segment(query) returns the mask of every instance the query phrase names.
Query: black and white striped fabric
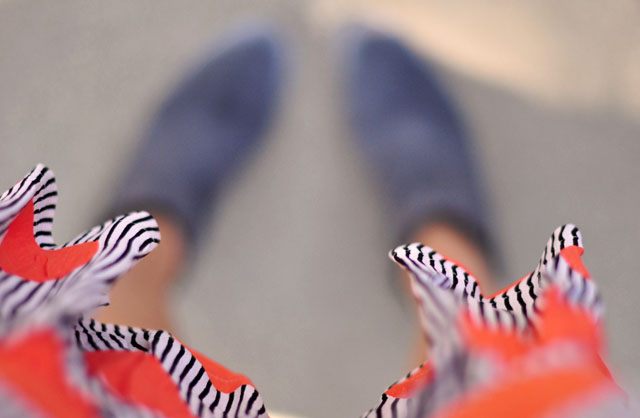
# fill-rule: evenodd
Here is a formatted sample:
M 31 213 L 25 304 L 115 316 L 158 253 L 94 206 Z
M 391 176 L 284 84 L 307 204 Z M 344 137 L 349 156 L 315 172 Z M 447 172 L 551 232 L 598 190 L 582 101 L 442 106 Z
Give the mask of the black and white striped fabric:
M 65 339 L 65 360 L 66 375 L 76 388 L 87 394 L 87 398 L 92 400 L 95 404 L 99 412 L 99 416 L 106 417 L 147 418 L 164 418 L 164 416 L 148 409 L 144 406 L 139 404 L 134 404 L 127 402 L 107 388 L 100 377 L 89 375 L 85 366 L 85 361 L 83 352 L 75 343 L 75 337 L 69 332 L 69 328 L 62 329 L 58 328 L 59 336 Z
M 385 392 L 381 397 L 380 403 L 374 408 L 372 408 L 361 417 L 365 418 L 388 417 L 406 417 L 410 410 L 412 410 L 412 403 L 415 401 L 411 398 L 397 398 L 389 395 Z M 431 367 L 426 363 L 424 363 L 419 366 L 408 373 L 402 378 L 390 385 L 387 389 L 387 391 L 391 390 L 394 386 L 401 385 L 420 371 L 425 367 Z
M 57 193 L 54 174 L 47 168 L 39 164 L 35 169 L 0 197 L 0 243 L 4 237 L 11 223 L 25 206 L 32 201 L 34 205 L 34 237 L 40 248 L 55 249 L 92 241 L 98 242 L 98 251 L 88 263 L 73 270 L 67 276 L 42 282 L 30 281 L 4 271 L 0 268 L 0 335 L 25 324 L 46 323 L 52 318 L 76 317 L 108 303 L 108 291 L 114 280 L 125 273 L 139 260 L 155 248 L 161 237 L 156 222 L 147 212 L 136 212 L 117 217 L 91 229 L 65 244 L 58 246 L 53 241 L 51 230 L 56 205 Z
M 33 204 L 33 238 L 40 249 L 51 250 L 92 242 L 96 250 L 88 261 L 60 277 L 37 281 L 0 269 L 0 337 L 5 344 L 28 337 L 31 331 L 49 330 L 62 341 L 65 348 L 62 364 L 70 383 L 95 404 L 100 416 L 121 417 L 161 417 L 158 413 L 136 404 L 129 403 L 113 393 L 105 381 L 88 373 L 85 361 L 90 352 L 105 351 L 141 352 L 153 357 L 174 383 L 181 398 L 195 417 L 268 417 L 263 400 L 251 383 L 239 384 L 230 394 L 216 388 L 199 356 L 167 332 L 100 323 L 85 316 L 97 307 L 107 304 L 110 285 L 159 244 L 160 235 L 156 221 L 147 212 L 135 212 L 117 217 L 91 229 L 65 244 L 55 245 L 51 232 L 57 196 L 54 174 L 43 165 L 39 165 L 20 182 L 0 196 L 0 246 L 5 239 L 12 223 L 28 205 Z M 468 313 L 472 321 L 486 328 L 521 333 L 535 331 L 546 302 L 545 289 L 553 285 L 566 300 L 599 318 L 602 312 L 601 300 L 596 284 L 572 267 L 571 261 L 560 256 L 562 250 L 570 246 L 583 247 L 580 233 L 575 225 L 566 225 L 557 229 L 550 238 L 535 269 L 512 286 L 491 297 L 484 295 L 472 274 L 428 247 L 416 243 L 396 248 L 389 255 L 409 272 L 412 291 L 419 304 L 419 315 L 425 336 L 430 344 L 430 360 L 388 388 L 376 407 L 366 412 L 365 417 L 417 418 L 427 416 L 468 389 L 491 379 L 491 367 L 467 351 L 457 322 L 463 312 Z M 402 398 L 389 395 L 405 396 L 391 390 L 416 376 L 428 366 L 435 376 L 413 396 Z M 8 402 L 3 416 L 31 416 L 28 403 Z M 540 351 L 535 363 L 554 367 L 553 361 L 572 357 L 570 344 L 560 357 Z M 6 398 L 4 382 L 0 382 L 0 401 Z
M 83 316 L 108 302 L 108 291 L 114 281 L 125 273 L 139 260 L 155 248 L 161 238 L 156 221 L 147 212 L 135 212 L 117 217 L 91 229 L 60 247 L 54 243 L 51 232 L 57 196 L 54 174 L 47 168 L 39 165 L 0 198 L 0 244 L 7 235 L 10 225 L 27 205 L 33 203 L 33 236 L 40 249 L 53 250 L 89 242 L 97 242 L 97 251 L 88 262 L 74 269 L 64 276 L 40 281 L 36 281 L 0 270 L 0 336 L 6 342 L 29 334 L 29 330 L 49 329 L 65 341 L 65 369 L 71 382 L 89 398 L 94 400 L 102 416 L 129 417 L 154 417 L 158 415 L 142 406 L 130 404 L 113 395 L 100 379 L 88 375 L 84 362 L 84 353 L 88 351 L 112 350 L 145 352 L 156 357 L 164 370 L 175 383 L 183 400 L 196 417 L 267 417 L 262 399 L 254 387 L 248 384 L 241 385 L 232 394 L 216 390 L 205 369 L 188 348 L 164 331 L 153 331 L 123 326 L 100 324 Z
M 425 292 L 424 283 L 434 283 L 440 288 L 449 290 L 463 299 L 471 311 L 473 318 L 492 327 L 500 327 L 508 329 L 526 330 L 530 324 L 536 321 L 538 308 L 536 300 L 544 283 L 543 273 L 549 269 L 548 265 L 550 261 L 557 260 L 561 250 L 572 245 L 582 248 L 581 234 L 575 225 L 568 224 L 557 228 L 551 236 L 535 269 L 512 286 L 490 298 L 483 295 L 475 278 L 472 274 L 427 246 L 417 243 L 401 246 L 391 252 L 391 258 L 406 269 L 410 274 L 415 285 L 414 292 Z M 602 312 L 599 306 L 600 298 L 595 284 L 575 271 L 571 270 L 571 279 L 575 285 L 586 291 L 584 297 L 590 298 L 593 311 L 598 315 Z M 563 259 L 552 267 L 558 271 L 550 271 L 547 276 L 566 282 L 569 266 Z M 438 325 L 436 320 L 435 329 L 424 322 L 427 338 L 432 339 Z M 426 309 L 432 309 L 433 300 Z M 420 301 L 423 296 L 415 295 Z M 563 271 L 564 276 L 558 276 Z M 557 270 L 558 266 L 564 270 Z M 426 317 L 421 315 L 426 322 Z
M 71 271 L 68 275 L 42 282 L 34 281 L 3 271 L 0 265 L 0 336 L 4 344 L 12 344 L 22 338 L 28 338 L 31 332 L 46 330 L 61 340 L 64 347 L 64 358 L 50 361 L 62 361 L 61 365 L 70 383 L 88 399 L 93 401 L 101 416 L 153 418 L 159 415 L 139 405 L 132 405 L 110 393 L 99 379 L 89 376 L 85 368 L 83 355 L 76 345 L 71 326 L 80 316 L 108 303 L 107 291 L 114 280 L 129 270 L 134 264 L 157 246 L 160 236 L 156 222 L 148 213 L 138 212 L 121 216 L 89 230 L 63 245 L 55 245 L 51 232 L 58 192 L 53 172 L 43 165 L 38 165 L 18 183 L 0 196 L 0 244 L 4 239 L 11 224 L 28 204 L 33 203 L 33 237 L 38 246 L 48 251 L 92 241 L 98 242 L 98 250 L 89 262 Z M 22 404 L 26 416 L 41 414 L 30 410 L 28 404 Z
M 561 250 L 570 246 L 582 247 L 581 235 L 576 225 L 568 224 L 556 229 L 550 237 L 534 270 L 513 285 L 491 297 L 484 296 L 475 277 L 463 267 L 447 259 L 429 247 L 416 243 L 398 247 L 389 254 L 392 259 L 409 272 L 412 293 L 418 302 L 419 316 L 424 335 L 430 346 L 430 360 L 438 383 L 425 388 L 414 398 L 396 398 L 383 394 L 378 405 L 366 413 L 363 417 L 416 417 L 427 416 L 453 397 L 463 393 L 467 388 L 489 378 L 488 369 L 479 362 L 470 362 L 462 344 L 456 321 L 462 311 L 468 312 L 472 321 L 490 329 L 501 329 L 517 332 L 527 332 L 536 326 L 540 310 L 544 305 L 543 289 L 550 284 L 556 285 L 567 300 L 588 310 L 598 319 L 603 312 L 599 292 L 595 283 L 570 267 L 568 262 L 560 255 Z M 405 378 L 395 384 L 403 384 Z
M 230 393 L 225 393 L 216 389 L 208 377 L 204 367 L 189 350 L 168 332 L 100 323 L 92 319 L 80 319 L 75 328 L 75 335 L 78 346 L 85 351 L 96 351 L 109 350 L 145 352 L 157 358 L 164 369 L 175 383 L 182 398 L 188 405 L 194 415 L 202 418 L 227 417 L 249 418 L 256 417 L 268 417 L 262 398 L 253 386 L 245 384 Z
M 597 318 L 601 318 L 604 310 L 600 293 L 598 287 L 594 281 L 584 277 L 579 271 L 572 269 L 567 261 L 562 257 L 557 257 L 545 265 L 542 271 L 541 278 L 541 283 L 543 288 L 551 284 L 557 285 L 567 301 L 574 305 L 579 306 L 589 311 Z M 536 304 L 541 310 L 544 306 L 544 297 Z
M 406 399 L 396 398 L 383 394 L 380 403 L 375 407 L 366 412 L 362 417 L 365 418 L 390 417 L 406 417 L 411 409 L 413 400 L 411 399 Z

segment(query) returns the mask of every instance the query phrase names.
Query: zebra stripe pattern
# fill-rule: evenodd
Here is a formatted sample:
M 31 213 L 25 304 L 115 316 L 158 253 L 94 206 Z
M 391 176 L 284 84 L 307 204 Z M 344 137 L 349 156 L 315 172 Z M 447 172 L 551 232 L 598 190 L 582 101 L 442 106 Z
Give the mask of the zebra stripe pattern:
M 216 389 L 208 377 L 205 368 L 188 349 L 167 332 L 100 323 L 92 319 L 80 319 L 75 327 L 76 342 L 83 351 L 97 351 L 108 350 L 145 352 L 157 358 L 165 371 L 175 383 L 182 398 L 187 404 L 194 415 L 204 418 L 231 417 L 245 418 L 256 417 L 268 417 L 261 397 L 253 386 L 245 384 L 228 394 Z
M 412 408 L 413 399 L 411 397 L 405 398 L 400 398 L 389 395 L 389 392 L 395 387 L 405 383 L 425 368 L 430 368 L 431 364 L 425 362 L 408 373 L 401 379 L 389 386 L 387 390 L 381 397 L 381 400 L 377 407 L 371 409 L 362 416 L 362 418 L 387 417 L 405 417 Z
M 543 307 L 544 300 L 537 300 L 544 287 L 551 283 L 558 284 L 566 299 L 587 308 L 598 318 L 602 311 L 601 301 L 596 284 L 570 267 L 568 262 L 560 255 L 563 249 L 572 246 L 582 248 L 581 233 L 575 225 L 567 224 L 556 229 L 550 237 L 534 270 L 511 286 L 491 297 L 484 296 L 475 277 L 463 267 L 447 259 L 429 247 L 416 243 L 401 246 L 390 252 L 390 257 L 409 272 L 411 288 L 419 308 L 419 316 L 425 337 L 430 344 L 431 356 L 438 382 L 437 388 L 430 385 L 423 391 L 418 403 L 413 398 L 401 399 L 383 394 L 377 407 L 367 412 L 363 417 L 408 417 L 408 412 L 397 411 L 430 411 L 435 404 L 447 399 L 453 391 L 463 370 L 468 379 L 483 380 L 484 370 L 471 368 L 465 364 L 462 345 L 455 327 L 455 320 L 463 309 L 467 311 L 474 322 L 490 329 L 503 329 L 507 331 L 525 332 L 536 324 L 539 310 Z M 417 368 L 406 377 L 390 387 L 400 384 L 421 368 Z M 431 400 L 426 407 L 423 401 L 427 398 Z
M 102 416 L 153 418 L 158 416 L 143 407 L 131 405 L 110 394 L 100 381 L 87 375 L 83 356 L 69 333 L 68 325 L 82 314 L 108 303 L 107 292 L 110 284 L 156 246 L 160 238 L 156 222 L 146 213 L 142 212 L 128 214 L 106 222 L 91 229 L 65 244 L 59 246 L 55 244 L 51 233 L 58 192 L 53 172 L 43 165 L 38 165 L 18 183 L 0 196 L 0 244 L 4 241 L 10 226 L 27 205 L 33 203 L 33 229 L 32 236 L 38 247 L 47 250 L 54 250 L 88 242 L 98 242 L 98 250 L 89 262 L 74 269 L 66 276 L 40 282 L 9 273 L 0 268 L 0 333 L 5 343 L 30 336 L 30 330 L 48 329 L 64 343 L 63 368 L 74 387 L 94 402 Z
M 4 236 L 8 228 L 11 223 L 30 200 L 34 199 L 34 213 L 37 217 L 38 222 L 34 222 L 34 234 L 39 245 L 48 246 L 52 244 L 51 232 L 51 228 L 57 195 L 57 190 L 53 173 L 47 168 L 41 165 L 38 165 L 18 183 L 5 192 L 0 197 L 0 242 Z
M 411 409 L 413 400 L 410 398 L 404 399 L 400 398 L 396 398 L 383 394 L 380 402 L 378 406 L 369 410 L 369 411 L 362 416 L 362 418 L 383 418 L 389 417 L 391 418 L 406 417 Z
M 112 394 L 100 379 L 87 375 L 83 352 L 105 350 L 138 351 L 149 353 L 157 358 L 165 371 L 175 383 L 182 400 L 197 417 L 266 417 L 267 413 L 260 395 L 252 385 L 244 384 L 231 393 L 220 391 L 214 386 L 205 369 L 190 350 L 166 332 L 97 323 L 81 316 L 108 302 L 107 293 L 111 284 L 159 244 L 160 236 L 156 221 L 147 212 L 135 212 L 117 217 L 87 231 L 61 246 L 55 244 L 50 233 L 56 205 L 57 193 L 54 174 L 47 168 L 39 164 L 35 169 L 0 197 L 0 244 L 5 240 L 12 224 L 23 211 L 29 212 L 32 204 L 33 220 L 33 238 L 40 249 L 57 250 L 87 243 L 97 243 L 95 253 L 90 253 L 87 262 L 75 267 L 61 277 L 45 277 L 38 279 L 0 269 L 0 334 L 10 338 L 17 333 L 21 335 L 31 329 L 52 328 L 66 341 L 65 368 L 72 382 L 91 399 L 95 401 L 103 416 L 134 417 L 155 417 L 155 413 L 139 405 L 131 405 Z
M 437 287 L 451 291 L 465 301 L 474 319 L 491 327 L 501 327 L 506 329 L 525 330 L 537 319 L 538 306 L 536 300 L 544 283 L 542 279 L 543 271 L 549 270 L 547 266 L 550 261 L 560 259 L 561 250 L 569 246 L 583 247 L 581 235 L 576 225 L 568 224 L 556 229 L 548 241 L 534 270 L 511 286 L 491 297 L 484 296 L 474 276 L 462 267 L 447 259 L 429 247 L 416 243 L 398 247 L 390 253 L 391 258 L 407 270 L 412 277 L 412 288 L 422 310 L 427 309 L 422 306 L 435 304 L 432 297 L 430 303 L 422 303 L 425 297 L 425 283 L 434 283 Z M 570 269 L 565 261 L 561 260 L 560 266 L 564 266 L 565 271 L 571 270 L 571 277 L 567 276 L 563 280 L 571 278 L 575 285 L 586 290 L 586 296 L 591 296 L 596 315 L 600 313 L 597 302 L 600 298 L 595 284 L 578 273 Z M 423 326 L 429 328 L 426 323 L 429 318 L 435 323 L 434 314 L 424 316 Z M 428 338 L 434 338 L 431 334 L 438 331 L 434 329 L 425 329 Z
M 49 318 L 76 317 L 108 303 L 107 293 L 112 282 L 131 268 L 140 259 L 156 247 L 161 237 L 156 222 L 147 212 L 135 212 L 117 217 L 87 231 L 65 244 L 58 246 L 53 241 L 51 230 L 56 205 L 57 193 L 54 174 L 47 168 L 39 164 L 30 174 L 0 197 L 0 243 L 12 222 L 26 205 L 33 201 L 34 239 L 41 248 L 52 250 L 89 242 L 98 242 L 98 250 L 89 262 L 75 269 L 64 277 L 42 282 L 27 280 L 17 275 L 8 273 L 0 268 L 0 335 L 24 322 L 35 323 L 47 323 Z
M 593 314 L 597 318 L 602 317 L 604 309 L 600 293 L 598 288 L 594 281 L 584 277 L 584 275 L 570 267 L 568 262 L 562 257 L 556 257 L 553 261 L 548 263 L 542 270 L 542 282 L 544 287 L 550 284 L 554 284 L 558 286 L 564 296 L 565 300 L 573 305 L 582 307 Z M 544 305 L 544 297 L 539 305 L 541 309 Z

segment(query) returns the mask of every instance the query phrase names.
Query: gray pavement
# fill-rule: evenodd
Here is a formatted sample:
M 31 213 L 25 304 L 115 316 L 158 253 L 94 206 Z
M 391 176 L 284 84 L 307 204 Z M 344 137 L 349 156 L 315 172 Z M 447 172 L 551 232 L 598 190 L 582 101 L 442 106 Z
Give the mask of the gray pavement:
M 351 140 L 345 121 L 330 34 L 309 23 L 307 4 L 295 1 L 143 2 L 118 1 L 93 3 L 79 1 L 5 0 L 0 3 L 0 190 L 9 187 L 39 161 L 56 171 L 61 194 L 53 233 L 59 243 L 94 224 L 141 130 L 156 105 L 200 50 L 208 48 L 234 21 L 254 15 L 273 19 L 290 39 L 289 78 L 279 114 L 261 152 L 235 181 L 217 207 L 207 238 L 176 292 L 175 309 L 185 341 L 224 364 L 249 375 L 260 389 L 268 407 L 313 417 L 357 416 L 374 404 L 381 391 L 406 371 L 408 349 L 414 325 L 412 308 L 405 306 L 393 281 L 394 268 L 385 255 L 396 243 L 390 239 L 391 224 L 384 210 L 384 201 Z M 546 100 L 448 64 L 446 59 L 439 65 L 477 140 L 476 149 L 486 175 L 495 212 L 495 224 L 508 265 L 507 276 L 513 281 L 533 268 L 550 232 L 561 223 L 574 222 L 581 227 L 586 248 L 585 261 L 604 293 L 612 365 L 622 384 L 635 394 L 640 387 L 640 329 L 637 325 L 640 258 L 636 258 L 640 228 L 636 213 L 640 200 L 640 120 L 616 97 L 599 105 L 580 106 Z M 605 55 L 602 44 L 591 53 Z

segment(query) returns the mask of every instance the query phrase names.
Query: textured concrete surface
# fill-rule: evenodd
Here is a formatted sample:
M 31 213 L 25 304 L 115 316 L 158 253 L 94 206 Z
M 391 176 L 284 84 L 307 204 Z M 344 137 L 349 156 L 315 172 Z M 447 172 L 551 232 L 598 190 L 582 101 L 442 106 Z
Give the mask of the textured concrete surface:
M 289 79 L 277 119 L 262 151 L 235 181 L 218 206 L 207 238 L 176 293 L 175 308 L 185 340 L 226 365 L 251 376 L 270 407 L 312 417 L 355 416 L 372 406 L 383 389 L 405 372 L 414 314 L 399 298 L 386 252 L 393 246 L 383 200 L 353 145 L 342 114 L 341 90 L 333 52 L 334 31 L 345 19 L 363 16 L 363 2 L 231 1 L 212 2 L 122 1 L 91 3 L 78 1 L 6 0 L 0 2 L 0 188 L 5 189 L 40 161 L 55 170 L 61 191 L 54 234 L 60 243 L 95 222 L 152 109 L 198 53 L 207 48 L 234 22 L 256 16 L 275 21 L 289 41 Z M 634 394 L 640 386 L 640 331 L 636 318 L 640 315 L 637 253 L 640 158 L 639 15 L 637 4 L 622 1 L 602 12 L 581 2 L 531 2 L 505 9 L 494 4 L 464 12 L 439 1 L 427 7 L 413 1 L 390 2 L 374 1 L 365 13 L 383 15 L 437 61 L 477 140 L 475 146 L 486 175 L 495 212 L 495 225 L 508 261 L 508 279 L 516 279 L 533 267 L 547 238 L 556 226 L 571 220 L 582 228 L 586 248 L 585 261 L 602 287 L 606 304 L 611 363 L 619 379 Z

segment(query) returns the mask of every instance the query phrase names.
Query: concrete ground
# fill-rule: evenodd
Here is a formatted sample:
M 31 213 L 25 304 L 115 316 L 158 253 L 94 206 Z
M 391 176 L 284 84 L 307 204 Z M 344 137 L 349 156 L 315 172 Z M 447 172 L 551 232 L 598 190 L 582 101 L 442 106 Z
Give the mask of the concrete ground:
M 220 201 L 209 234 L 176 293 L 175 310 L 185 340 L 217 360 L 252 377 L 270 408 L 313 417 L 354 417 L 374 405 L 380 392 L 405 372 L 415 316 L 399 297 L 387 251 L 396 244 L 390 239 L 391 221 L 384 213 L 384 200 L 356 151 L 345 124 L 338 69 L 335 63 L 334 34 L 344 21 L 367 19 L 395 28 L 438 64 L 446 81 L 463 110 L 476 140 L 475 148 L 487 178 L 502 250 L 509 262 L 506 281 L 514 280 L 533 268 L 550 232 L 561 223 L 574 222 L 581 227 L 586 248 L 585 261 L 604 292 L 611 364 L 618 379 L 634 395 L 640 388 L 640 329 L 637 324 L 640 260 L 637 256 L 640 227 L 637 216 L 640 199 L 640 6 L 631 1 L 586 4 L 577 1 L 493 2 L 482 7 L 441 1 L 424 4 L 415 0 L 381 1 L 220 1 L 216 2 L 0 0 L 0 190 L 9 187 L 39 161 L 56 171 L 61 191 L 54 234 L 60 243 L 94 223 L 154 107 L 192 60 L 236 21 L 254 17 L 275 21 L 289 41 L 289 78 L 278 117 L 264 147 Z

